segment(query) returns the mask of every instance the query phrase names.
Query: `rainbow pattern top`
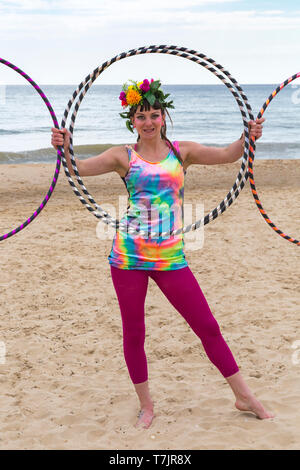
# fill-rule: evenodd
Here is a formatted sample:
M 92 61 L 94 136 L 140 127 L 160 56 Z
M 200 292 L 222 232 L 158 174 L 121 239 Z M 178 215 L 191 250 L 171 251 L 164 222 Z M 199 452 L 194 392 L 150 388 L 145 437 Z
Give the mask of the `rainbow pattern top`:
M 187 266 L 184 251 L 184 240 L 182 234 L 164 238 L 160 235 L 156 237 L 147 236 L 152 232 L 162 233 L 183 227 L 184 219 L 183 203 L 184 199 L 184 180 L 185 172 L 181 163 L 174 153 L 171 148 L 167 156 L 159 162 L 150 162 L 144 159 L 134 150 L 130 146 L 126 146 L 129 158 L 129 170 L 123 180 L 128 192 L 128 206 L 127 211 L 120 222 L 125 223 L 127 227 L 135 227 L 145 231 L 148 235 L 131 234 L 117 229 L 113 240 L 111 252 L 108 258 L 110 264 L 121 269 L 168 270 L 176 270 Z M 177 140 L 173 145 L 179 153 L 179 148 Z

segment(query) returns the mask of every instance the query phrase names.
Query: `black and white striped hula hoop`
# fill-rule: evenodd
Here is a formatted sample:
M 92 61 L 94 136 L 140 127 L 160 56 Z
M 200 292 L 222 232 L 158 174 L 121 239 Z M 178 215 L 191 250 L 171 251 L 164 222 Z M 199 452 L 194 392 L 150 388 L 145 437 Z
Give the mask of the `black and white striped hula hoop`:
M 252 156 L 251 144 L 250 142 L 249 162 L 249 166 L 248 170 L 249 172 L 249 180 L 252 193 L 256 204 L 261 214 L 268 225 L 278 234 L 283 238 L 287 240 L 296 245 L 300 246 L 300 241 L 288 235 L 283 232 L 273 223 L 264 209 L 259 198 L 255 183 L 253 165 L 254 158 Z M 290 77 L 283 82 L 273 91 L 265 102 L 262 106 L 260 112 L 258 113 L 257 118 L 261 118 L 272 100 L 282 89 L 294 80 L 300 77 L 300 72 Z
M 53 178 L 49 189 L 47 193 L 42 202 L 29 218 L 19 226 L 6 234 L 0 235 L 0 241 L 4 240 L 10 237 L 19 232 L 31 223 L 35 219 L 45 206 L 52 194 L 57 181 L 60 169 L 62 155 L 60 149 L 57 152 L 57 157 L 56 166 Z M 46 96 L 41 89 L 27 74 L 17 67 L 6 60 L 0 57 L 0 63 L 4 64 L 14 70 L 25 78 L 34 88 L 41 97 L 45 103 L 49 111 L 55 127 L 59 129 L 59 126 L 55 114 L 49 101 Z
M 232 188 L 222 202 L 213 210 L 201 219 L 192 224 L 173 231 L 158 233 L 151 232 L 150 236 L 153 237 L 159 236 L 166 237 L 188 232 L 197 229 L 215 219 L 227 209 L 234 201 L 238 196 L 245 184 L 248 177 L 249 137 L 247 117 L 254 120 L 251 107 L 242 89 L 230 73 L 212 59 L 196 51 L 181 47 L 161 45 L 157 46 L 142 47 L 125 52 L 113 58 L 94 70 L 78 87 L 73 94 L 66 108 L 61 124 L 61 128 L 65 128 L 72 104 L 76 101 L 69 128 L 71 135 L 69 150 L 73 169 L 81 190 L 87 197 L 89 202 L 80 194 L 69 172 L 62 147 L 60 147 L 62 154 L 62 161 L 67 178 L 76 196 L 78 196 L 82 204 L 96 217 L 106 223 L 131 234 L 135 234 L 145 236 L 146 232 L 133 227 L 128 228 L 118 220 L 113 218 L 95 202 L 93 196 L 89 193 L 80 176 L 75 161 L 73 147 L 73 134 L 75 121 L 79 107 L 85 95 L 99 75 L 112 64 L 120 60 L 125 58 L 148 53 L 163 53 L 188 59 L 204 67 L 218 77 L 232 93 L 239 107 L 241 113 L 244 126 L 245 136 L 245 150 L 238 175 Z M 255 149 L 253 143 L 253 159 Z M 92 203 L 95 207 L 91 207 L 89 203 Z M 219 71 L 224 75 L 220 75 Z

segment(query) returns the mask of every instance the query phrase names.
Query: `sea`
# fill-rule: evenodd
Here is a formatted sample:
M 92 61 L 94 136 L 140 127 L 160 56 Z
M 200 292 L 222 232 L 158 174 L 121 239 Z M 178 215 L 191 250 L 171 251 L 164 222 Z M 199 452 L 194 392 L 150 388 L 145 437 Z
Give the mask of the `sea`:
M 167 120 L 167 134 L 170 140 L 188 140 L 211 146 L 226 146 L 239 138 L 244 128 L 241 113 L 236 101 L 229 89 L 221 83 L 210 85 L 164 85 L 163 90 L 169 93 L 175 108 L 170 110 L 171 121 Z M 0 164 L 39 163 L 50 163 L 56 161 L 56 152 L 51 145 L 51 129 L 53 122 L 48 109 L 41 97 L 31 85 L 7 85 L 1 84 L 0 89 Z M 122 85 L 108 85 L 94 84 L 86 94 L 78 110 L 74 128 L 73 141 L 75 155 L 82 159 L 97 155 L 112 145 L 135 143 L 137 136 L 130 133 L 119 113 L 123 111 L 119 97 Z M 256 159 L 300 159 L 300 86 L 293 82 L 281 90 L 274 98 L 264 113 L 263 136 L 256 142 Z M 77 85 L 45 85 L 41 87 L 51 104 L 60 126 L 64 110 Z M 251 107 L 255 118 L 266 100 L 278 85 L 279 84 L 253 84 L 241 85 Z

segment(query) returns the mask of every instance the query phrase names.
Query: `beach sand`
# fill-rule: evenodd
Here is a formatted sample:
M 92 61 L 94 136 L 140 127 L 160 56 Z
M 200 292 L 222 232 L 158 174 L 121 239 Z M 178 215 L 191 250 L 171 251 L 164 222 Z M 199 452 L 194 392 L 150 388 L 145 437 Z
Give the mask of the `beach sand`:
M 107 257 L 111 249 L 112 237 L 96 236 L 96 227 L 103 224 L 86 210 L 73 193 L 62 169 L 54 193 L 42 213 L 24 230 L 1 243 L 0 345 L 7 350 L 0 360 L 1 404 L 0 449 L 246 449 L 299 449 L 300 421 L 300 338 L 299 247 L 281 238 L 265 222 L 256 207 L 248 182 L 233 205 L 204 229 L 204 245 L 195 251 L 195 244 L 186 243 L 186 258 L 204 293 L 215 317 L 248 385 L 265 406 L 277 415 L 272 420 L 258 420 L 253 414 L 238 411 L 234 406 L 234 396 L 228 384 L 208 359 L 198 338 L 150 279 L 146 302 L 146 351 L 148 362 L 150 388 L 155 405 L 156 417 L 148 430 L 135 429 L 139 404 L 124 361 L 122 346 L 122 329 L 118 303 L 111 279 Z M 272 220 L 289 235 L 299 239 L 300 160 L 263 160 L 255 163 L 257 187 L 263 204 Z M 54 164 L 0 165 L 1 235 L 14 228 L 32 214 L 46 194 L 54 172 Z M 238 162 L 230 165 L 189 167 L 186 177 L 185 204 L 204 204 L 205 214 L 222 201 L 234 182 L 240 166 Z M 88 189 L 103 208 L 118 204 L 118 198 L 128 196 L 123 182 L 115 173 L 84 179 Z

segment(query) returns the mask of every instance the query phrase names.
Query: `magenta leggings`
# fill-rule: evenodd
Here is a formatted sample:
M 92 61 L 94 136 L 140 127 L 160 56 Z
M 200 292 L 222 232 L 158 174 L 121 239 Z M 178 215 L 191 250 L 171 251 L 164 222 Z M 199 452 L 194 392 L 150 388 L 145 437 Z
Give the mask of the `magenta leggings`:
M 184 318 L 196 334 L 200 338 L 207 355 L 210 360 L 218 369 L 224 377 L 228 377 L 240 371 L 231 352 L 222 335 L 219 326 L 212 313 L 196 279 L 189 267 L 168 271 L 139 270 L 135 269 L 131 270 L 120 269 L 110 265 L 113 284 L 117 294 L 121 313 L 123 329 L 123 350 L 130 377 L 134 385 L 148 380 L 148 372 L 146 355 L 144 350 L 145 334 L 144 306 L 149 276 L 153 279 L 170 302 Z

